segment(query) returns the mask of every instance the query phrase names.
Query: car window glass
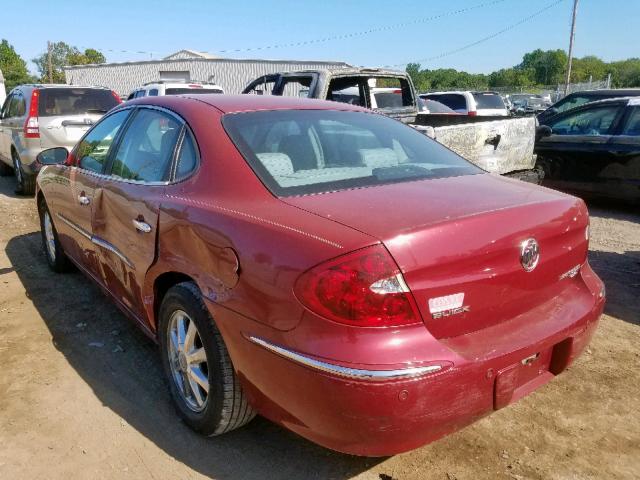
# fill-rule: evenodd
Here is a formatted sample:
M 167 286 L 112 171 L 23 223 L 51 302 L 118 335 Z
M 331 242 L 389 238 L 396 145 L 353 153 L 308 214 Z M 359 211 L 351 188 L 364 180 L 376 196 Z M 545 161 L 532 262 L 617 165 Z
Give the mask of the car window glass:
M 185 177 L 195 169 L 197 162 L 197 156 L 193 139 L 189 132 L 186 132 L 178 158 L 176 173 L 176 179 L 180 179 Z
M 78 160 L 78 164 L 81 168 L 98 173 L 102 172 L 110 147 L 119 130 L 129 114 L 129 110 L 124 110 L 115 113 L 105 118 L 95 125 L 93 129 L 85 136 L 77 147 L 75 155 Z
M 40 98 L 38 104 L 38 116 L 43 117 L 66 115 L 75 115 L 88 113 L 103 114 L 107 112 L 112 108 L 118 105 L 118 101 L 110 90 L 93 88 L 45 88 L 40 90 Z
M 21 117 L 25 115 L 26 113 L 26 103 L 24 98 L 23 95 L 17 95 L 15 101 L 15 107 L 14 105 L 15 110 L 13 116 L 17 117 Z
M 366 107 L 363 86 L 359 78 L 337 78 L 331 80 L 329 86 L 327 96 L 328 100 L 362 106 Z
M 640 136 L 640 107 L 634 107 L 631 112 L 626 122 L 621 135 Z
M 467 106 L 465 97 L 461 94 L 428 94 L 426 97 L 430 99 L 435 100 L 445 105 L 455 111 L 459 113 L 463 113 L 467 111 Z
M 275 86 L 275 81 L 276 77 L 262 77 L 259 81 L 254 84 L 251 88 L 245 92 L 249 94 L 262 95 L 272 95 L 273 90 Z
M 556 112 L 560 113 L 579 106 L 594 100 L 600 100 L 600 98 L 595 98 L 593 97 L 576 95 L 559 102 L 553 106 Z
M 282 96 L 293 96 L 303 98 L 308 98 L 310 91 L 310 87 L 312 80 L 312 76 L 308 76 L 304 77 L 284 77 L 283 81 L 282 92 Z
M 12 118 L 17 117 L 19 98 L 21 97 L 17 94 L 13 94 L 15 95 L 12 95 L 11 103 L 9 105 L 7 113 L 7 118 Z
M 0 118 L 8 118 L 9 114 L 10 105 L 13 99 L 13 95 L 9 95 L 5 100 L 1 110 L 0 113 Z
M 165 179 L 173 154 L 181 125 L 171 115 L 157 110 L 147 109 L 140 109 L 122 137 L 122 140 L 114 157 L 111 174 L 126 180 L 153 182 L 161 181 Z
M 551 125 L 554 134 L 559 135 L 607 135 L 620 108 L 620 106 L 612 106 L 593 108 L 569 114 Z
M 414 95 L 408 82 L 404 79 L 389 77 L 369 77 L 367 80 L 369 84 L 370 91 L 372 96 L 372 108 L 377 109 L 394 109 L 414 106 Z
M 148 93 L 149 96 L 158 96 L 158 89 L 156 88 L 152 88 L 154 89 L 150 89 Z
M 321 110 L 286 110 L 228 114 L 223 117 L 224 127 L 244 157 L 264 183 L 277 195 L 298 195 L 423 179 L 481 173 L 482 171 L 451 151 L 412 128 L 384 116 L 364 113 Z M 297 132 L 284 136 L 280 135 L 276 148 L 270 139 L 275 137 L 268 132 L 276 128 L 281 132 Z

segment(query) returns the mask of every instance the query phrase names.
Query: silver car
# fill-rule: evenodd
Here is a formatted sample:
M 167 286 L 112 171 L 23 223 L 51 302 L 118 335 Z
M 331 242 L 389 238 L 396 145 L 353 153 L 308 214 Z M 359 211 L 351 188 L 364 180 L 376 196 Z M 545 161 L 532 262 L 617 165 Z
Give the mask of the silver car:
M 69 151 L 88 129 L 109 110 L 121 102 L 119 97 L 109 89 L 98 87 L 81 87 L 65 85 L 50 85 L 31 84 L 15 87 L 7 97 L 0 111 L 0 176 L 14 174 L 17 181 L 16 193 L 30 195 L 34 193 L 36 171 L 33 165 L 37 154 L 43 150 L 54 147 L 66 147 Z

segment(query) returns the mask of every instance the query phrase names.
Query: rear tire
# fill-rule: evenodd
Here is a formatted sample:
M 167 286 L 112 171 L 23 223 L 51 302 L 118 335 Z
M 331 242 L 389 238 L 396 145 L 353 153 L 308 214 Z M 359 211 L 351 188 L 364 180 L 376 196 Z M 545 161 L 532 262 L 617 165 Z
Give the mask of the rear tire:
M 179 415 L 193 430 L 208 436 L 219 435 L 240 427 L 252 420 L 256 413 L 247 401 L 235 372 L 223 339 L 203 300 L 198 288 L 193 282 L 183 282 L 169 289 L 162 302 L 159 313 L 159 327 L 158 332 L 163 366 L 173 400 Z
M 64 252 L 59 240 L 57 232 L 53 223 L 51 215 L 45 202 L 43 200 L 39 206 L 39 211 L 41 231 L 42 245 L 49 266 L 55 273 L 62 273 L 71 270 L 72 265 Z
M 22 195 L 33 195 L 35 192 L 35 183 L 36 177 L 32 175 L 27 174 L 22 167 L 22 164 L 16 152 L 12 152 L 13 165 L 14 165 L 13 171 L 16 178 L 17 185 L 14 193 Z
M 13 169 L 2 161 L 0 159 L 0 177 L 8 176 L 13 175 Z

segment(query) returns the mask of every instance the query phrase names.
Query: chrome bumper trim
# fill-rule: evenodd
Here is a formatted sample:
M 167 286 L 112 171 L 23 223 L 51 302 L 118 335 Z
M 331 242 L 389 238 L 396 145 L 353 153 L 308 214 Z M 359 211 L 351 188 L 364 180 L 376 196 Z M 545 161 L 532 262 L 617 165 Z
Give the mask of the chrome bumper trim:
M 414 378 L 437 372 L 443 368 L 439 365 L 433 365 L 418 367 L 411 367 L 403 369 L 387 370 L 374 370 L 350 368 L 317 360 L 273 344 L 254 336 L 246 337 L 252 342 L 274 353 L 303 365 L 326 373 L 345 378 L 362 380 L 377 381 L 387 381 Z

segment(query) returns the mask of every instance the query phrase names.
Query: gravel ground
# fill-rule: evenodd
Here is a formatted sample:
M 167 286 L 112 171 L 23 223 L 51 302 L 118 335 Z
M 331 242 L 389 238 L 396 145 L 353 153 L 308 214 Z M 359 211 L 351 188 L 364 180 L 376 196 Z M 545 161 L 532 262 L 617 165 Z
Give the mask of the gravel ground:
M 38 221 L 33 199 L 14 197 L 12 179 L 0 178 L 0 423 L 0 478 L 61 479 L 76 478 L 131 479 L 197 478 L 290 479 L 304 478 L 415 479 L 640 479 L 640 299 L 640 214 L 614 206 L 591 206 L 592 222 L 591 263 L 607 284 L 608 304 L 591 346 L 567 372 L 523 400 L 431 445 L 394 457 L 378 459 L 357 458 L 325 450 L 259 417 L 246 427 L 222 437 L 207 440 L 191 432 L 176 416 L 163 381 L 156 348 L 129 323 L 93 285 L 78 273 L 54 275 L 49 272 L 40 249 Z

